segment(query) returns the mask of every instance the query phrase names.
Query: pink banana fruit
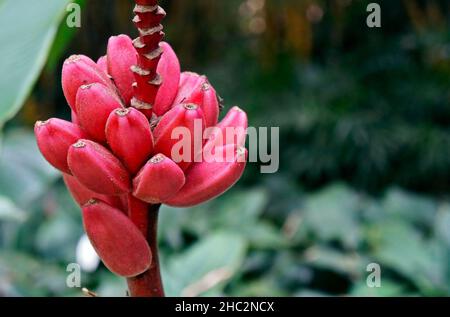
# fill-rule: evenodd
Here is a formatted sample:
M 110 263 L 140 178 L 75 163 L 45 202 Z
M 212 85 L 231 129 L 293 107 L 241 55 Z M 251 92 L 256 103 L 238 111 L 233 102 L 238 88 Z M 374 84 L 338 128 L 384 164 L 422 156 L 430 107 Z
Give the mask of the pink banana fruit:
M 103 72 L 108 73 L 107 56 L 105 55 L 103 56 L 101 56 L 97 61 L 97 65 Z
M 162 154 L 158 154 L 151 159 L 142 169 L 138 174 L 133 181 L 133 195 L 141 200 L 151 204 L 158 204 L 172 197 L 182 188 L 185 183 L 185 177 L 181 168 L 171 160 Z
M 133 90 L 132 86 L 135 80 L 132 72 L 131 71 L 131 67 L 137 63 L 137 53 L 133 45 L 131 38 L 126 35 L 121 35 L 117 36 L 114 36 L 109 39 L 107 50 L 107 65 L 108 73 L 112 76 L 113 80 L 119 91 L 126 106 L 129 105 L 133 96 Z
M 96 83 L 88 85 L 84 85 L 79 88 L 76 98 L 76 111 L 78 118 L 78 120 L 83 129 L 96 141 L 103 143 L 106 141 L 106 136 L 105 129 L 107 121 L 111 113 L 118 108 L 122 107 L 120 100 L 116 94 L 103 84 Z
M 155 102 L 153 106 L 153 112 L 158 116 L 162 116 L 168 111 L 169 111 L 174 101 L 177 94 L 181 75 L 180 64 L 177 56 L 170 45 L 165 42 L 161 42 L 160 46 L 163 52 L 157 68 L 157 73 L 161 75 L 162 83 L 156 95 Z
M 131 190 L 130 177 L 127 170 L 115 156 L 104 147 L 90 140 L 80 140 L 71 146 L 68 153 L 68 164 L 73 175 L 86 187 L 91 190 L 100 194 L 117 196 L 125 194 Z
M 206 128 L 207 127 L 215 126 L 218 121 L 220 109 L 219 99 L 215 90 L 209 82 L 206 76 L 201 76 L 195 73 L 189 72 L 183 72 L 181 75 L 178 93 L 175 99 L 174 106 L 183 103 L 190 103 L 197 104 L 202 109 L 205 119 Z
M 238 148 L 234 145 L 227 145 L 216 150 L 216 152 L 221 152 L 223 160 L 213 161 L 209 162 L 205 161 L 198 163 L 194 163 L 189 169 L 186 174 L 186 182 L 183 188 L 172 198 L 164 201 L 165 204 L 176 207 L 189 207 L 197 205 L 210 200 L 222 194 L 235 184 L 242 175 L 246 165 L 247 151 L 245 148 Z M 233 155 L 231 160 L 224 159 L 230 151 Z
M 59 119 L 50 119 L 46 121 L 38 121 L 35 125 L 34 129 L 38 146 L 42 154 L 52 166 L 66 174 L 71 174 L 67 161 L 68 151 L 72 144 L 85 137 L 85 134 L 77 125 L 70 122 Z
M 76 111 L 76 96 L 79 88 L 84 85 L 88 85 L 94 83 L 100 83 L 108 87 L 114 91 L 116 89 L 108 76 L 96 63 L 86 56 L 80 55 L 73 55 L 64 62 L 62 73 L 62 88 L 67 101 L 72 110 Z
M 116 208 L 120 209 L 124 207 L 121 200 L 118 196 L 108 196 L 97 193 L 87 188 L 77 180 L 74 176 L 67 174 L 63 174 L 63 179 L 65 184 L 72 196 L 76 203 L 81 207 L 88 203 L 90 200 L 95 199 L 101 200 Z
M 209 133 L 208 139 L 205 144 L 202 151 L 203 159 L 212 154 L 217 147 L 231 144 L 235 144 L 238 147 L 244 147 L 245 144 L 248 126 L 248 119 L 246 113 L 238 107 L 233 107 L 227 114 L 219 124 L 211 129 L 211 133 Z
M 113 152 L 124 164 L 133 175 L 137 173 L 144 163 L 151 155 L 154 146 L 153 137 L 150 125 L 145 115 L 133 108 L 119 108 L 111 113 L 106 125 L 106 136 L 108 144 Z
M 155 152 L 164 154 L 179 165 L 183 170 L 187 169 L 194 159 L 201 151 L 203 144 L 203 131 L 205 127 L 202 110 L 196 104 L 184 104 L 175 107 L 164 115 L 154 131 L 155 143 Z M 182 149 L 177 149 L 176 145 L 183 145 Z M 184 133 L 173 137 L 176 132 Z M 191 152 L 185 154 L 185 150 Z M 200 128 L 195 129 L 196 126 Z
M 84 228 L 95 250 L 109 270 L 118 275 L 124 277 L 134 277 L 148 270 L 152 262 L 152 256 L 150 248 L 144 237 L 137 227 L 131 221 L 131 220 L 120 211 L 101 201 L 97 200 L 90 200 L 82 209 Z

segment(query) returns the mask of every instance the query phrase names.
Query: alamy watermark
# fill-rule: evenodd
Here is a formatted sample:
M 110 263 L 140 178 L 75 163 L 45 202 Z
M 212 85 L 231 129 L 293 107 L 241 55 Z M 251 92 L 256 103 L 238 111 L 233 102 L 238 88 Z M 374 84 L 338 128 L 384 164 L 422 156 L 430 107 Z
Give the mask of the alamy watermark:
M 66 8 L 66 11 L 68 14 L 66 18 L 66 25 L 70 28 L 81 28 L 81 6 L 76 3 L 69 3 Z M 381 7 L 378 3 L 374 2 L 368 4 L 366 10 L 369 14 L 366 20 L 366 23 L 369 28 L 381 28 Z
M 381 28 L 381 6 L 377 3 L 369 3 L 367 7 L 367 12 L 370 13 L 367 18 L 366 22 L 368 27 L 371 28 Z
M 265 174 L 276 173 L 279 169 L 279 127 L 273 127 L 269 128 L 265 127 L 256 128 L 252 127 L 245 129 L 241 127 L 229 127 L 225 128 L 211 127 L 204 129 L 204 123 L 202 119 L 195 119 L 193 129 L 181 126 L 172 130 L 171 137 L 173 144 L 171 152 L 171 159 L 177 163 L 183 162 L 192 163 L 209 162 L 207 163 L 242 162 L 247 161 L 253 163 L 261 163 L 260 171 Z M 248 158 L 244 155 L 246 139 L 248 139 Z
M 66 280 L 66 286 L 69 288 L 81 288 L 81 268 L 79 264 L 75 263 L 71 263 L 67 265 L 66 270 L 68 273 Z
M 68 274 L 66 278 L 66 286 L 69 288 L 81 288 L 81 268 L 80 264 L 76 263 L 71 263 L 67 265 L 66 270 Z M 366 283 L 367 287 L 372 288 L 382 288 L 381 273 L 381 266 L 377 263 L 371 263 L 366 267 L 366 271 L 369 273 L 366 279 Z
M 68 12 L 68 14 L 66 18 L 66 25 L 70 28 L 81 28 L 81 7 L 79 4 L 75 3 L 69 3 L 66 8 L 66 12 Z
M 367 266 L 366 271 L 371 274 L 367 275 L 366 283 L 369 288 L 381 288 L 381 266 L 377 263 L 371 263 Z

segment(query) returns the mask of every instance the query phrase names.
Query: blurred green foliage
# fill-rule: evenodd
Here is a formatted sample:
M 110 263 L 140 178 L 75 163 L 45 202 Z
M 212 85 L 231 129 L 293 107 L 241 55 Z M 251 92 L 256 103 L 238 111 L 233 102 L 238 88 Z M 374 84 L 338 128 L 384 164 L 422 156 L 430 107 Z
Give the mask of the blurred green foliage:
M 0 5 L 0 40 L 3 44 L 0 53 L 0 68 L 4 75 L 0 79 L 0 86 L 2 91 L 0 95 L 0 128 L 19 111 L 43 67 L 55 36 L 66 5 L 69 0 L 48 0 L 40 2 L 32 2 L 25 0 L 1 0 Z
M 267 185 L 249 188 L 239 187 L 216 200 L 198 207 L 188 209 L 162 208 L 160 223 L 160 242 L 164 283 L 169 296 L 198 296 L 227 295 L 235 296 L 330 295 L 387 296 L 402 295 L 450 295 L 450 234 L 450 203 L 412 194 L 397 188 L 390 188 L 380 199 L 374 199 L 341 183 L 334 184 L 314 193 L 306 193 L 293 184 L 283 183 L 282 189 L 276 178 Z M 0 168 L 0 192 L 7 194 L 0 197 L 0 294 L 8 296 L 82 296 L 81 290 L 66 288 L 66 265 L 75 261 L 75 249 L 83 230 L 79 212 L 54 170 L 50 169 L 40 156 L 30 133 L 19 130 L 9 131 L 5 139 L 3 158 Z M 125 296 L 126 287 L 122 279 L 114 276 L 101 266 L 95 273 L 82 273 L 82 286 L 98 292 L 102 296 Z M 366 268 L 371 263 L 379 263 L 382 268 L 382 288 L 367 288 L 366 281 L 368 274 Z M 287 195 L 290 191 L 297 193 L 289 197 L 276 194 L 281 190 Z M 281 210 L 276 209 L 282 197 L 284 206 Z M 20 165 L 21 169 L 12 168 L 11 162 Z M 8 177 L 12 172 L 17 178 L 13 181 Z
M 186 1 L 166 0 L 163 4 L 168 14 L 165 24 L 168 39 L 179 55 L 183 68 L 207 74 L 229 106 L 238 104 L 247 111 L 253 126 L 279 126 L 281 130 L 281 171 L 273 175 L 260 175 L 259 164 L 251 164 L 238 186 L 217 200 L 189 210 L 162 207 L 160 223 L 160 241 L 165 287 L 169 295 L 294 296 L 349 295 L 353 296 L 450 295 L 450 203 L 448 199 L 450 172 L 450 2 L 443 0 L 376 1 L 382 6 L 382 29 L 366 28 L 366 5 L 372 1 L 314 0 L 274 0 Z M 75 261 L 75 248 L 83 232 L 79 210 L 72 201 L 57 173 L 46 164 L 38 152 L 29 128 L 35 120 L 54 116 L 66 118 L 70 115 L 59 85 L 61 63 L 72 53 L 84 53 L 95 59 L 104 54 L 108 36 L 120 33 L 135 34 L 131 22 L 131 1 L 94 0 L 84 2 L 82 28 L 71 34 L 62 27 L 56 40 L 47 66 L 20 114 L 7 125 L 0 162 L 0 295 L 42 295 L 82 296 L 81 290 L 66 288 L 66 264 Z M 125 296 L 126 285 L 101 266 L 95 273 L 83 273 L 82 285 L 103 295 Z M 367 266 L 376 262 L 382 267 L 382 288 L 367 288 Z

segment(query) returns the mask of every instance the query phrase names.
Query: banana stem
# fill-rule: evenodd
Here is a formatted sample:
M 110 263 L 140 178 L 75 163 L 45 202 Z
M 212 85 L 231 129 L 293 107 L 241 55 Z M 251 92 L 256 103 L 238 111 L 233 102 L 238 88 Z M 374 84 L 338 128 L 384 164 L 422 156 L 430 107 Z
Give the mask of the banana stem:
M 133 297 L 165 297 L 163 286 L 160 269 L 158 243 L 157 237 L 158 233 L 158 218 L 160 205 L 147 205 L 131 197 L 129 199 L 129 215 L 131 220 L 136 224 L 146 237 L 152 252 L 152 264 L 148 271 L 136 277 L 130 278 L 127 279 L 130 295 Z
M 157 72 L 157 67 L 160 59 L 163 52 L 160 43 L 164 37 L 162 21 L 167 14 L 158 4 L 158 0 L 135 0 L 136 4 L 134 10 L 135 16 L 133 21 L 139 33 L 139 37 L 134 40 L 133 44 L 137 51 L 138 55 L 138 63 L 132 67 L 132 71 L 135 77 L 135 82 L 133 86 L 134 92 L 134 96 L 131 101 L 131 105 L 136 108 L 142 110 L 151 110 L 155 101 L 158 90 L 162 83 L 162 79 Z

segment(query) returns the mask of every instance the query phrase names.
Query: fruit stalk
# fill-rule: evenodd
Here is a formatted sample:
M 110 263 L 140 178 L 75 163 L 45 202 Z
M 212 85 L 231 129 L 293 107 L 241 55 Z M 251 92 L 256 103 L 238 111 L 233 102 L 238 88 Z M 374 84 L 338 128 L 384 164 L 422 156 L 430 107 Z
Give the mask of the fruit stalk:
M 163 82 L 163 78 L 158 74 L 157 69 L 163 51 L 160 44 L 164 36 L 163 29 L 161 22 L 167 13 L 158 5 L 158 0 L 135 0 L 136 4 L 134 11 L 135 15 L 133 21 L 139 32 L 139 37 L 134 40 L 133 44 L 138 53 L 137 64 L 131 68 L 135 78 L 135 82 L 133 85 L 133 96 L 131 100 L 131 106 L 140 110 L 147 111 L 151 111 L 154 105 L 158 90 Z M 130 295 L 134 297 L 164 297 L 164 293 L 160 270 L 157 237 L 158 217 L 160 205 L 147 205 L 132 198 L 128 200 L 129 214 L 130 217 L 145 235 L 153 255 L 152 265 L 148 271 L 136 277 L 127 279 Z
M 153 257 L 152 263 L 148 271 L 136 277 L 130 278 L 127 279 L 130 295 L 133 297 L 165 297 L 163 286 L 160 270 L 159 255 L 157 239 L 158 231 L 158 218 L 160 205 L 147 205 L 146 207 L 145 218 L 141 217 L 138 217 L 134 220 L 139 222 L 139 227 L 143 229 L 143 222 L 146 222 L 146 229 L 144 233 L 150 247 Z M 130 213 L 141 214 L 143 210 L 130 210 Z M 143 206 L 139 207 L 134 204 L 134 208 L 143 208 Z M 133 209 L 133 204 L 131 204 L 129 209 Z
M 162 83 L 162 78 L 157 71 L 157 67 L 162 54 L 164 50 L 160 47 L 160 43 L 164 37 L 163 27 L 161 23 L 166 14 L 164 10 L 158 5 L 158 0 L 135 0 L 136 5 L 134 9 L 135 16 L 133 21 L 138 30 L 139 36 L 132 42 L 138 53 L 138 62 L 131 69 L 134 74 L 135 82 L 133 85 L 134 95 L 131 101 L 131 105 L 136 108 L 142 110 L 152 110 L 158 90 Z

